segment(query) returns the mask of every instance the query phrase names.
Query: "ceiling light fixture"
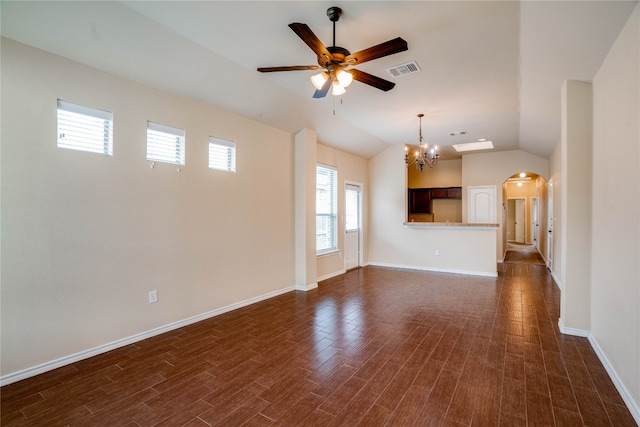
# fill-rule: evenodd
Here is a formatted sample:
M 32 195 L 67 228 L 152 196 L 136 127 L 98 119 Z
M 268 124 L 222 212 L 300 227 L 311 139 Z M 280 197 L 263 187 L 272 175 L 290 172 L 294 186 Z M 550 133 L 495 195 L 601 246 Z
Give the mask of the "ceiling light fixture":
M 352 83 L 353 79 L 352 74 L 344 70 L 338 65 L 333 64 L 328 66 L 329 71 L 324 71 L 314 75 L 310 78 L 313 85 L 320 92 L 331 79 L 332 89 L 332 95 L 338 96 L 346 93 L 346 88 Z
M 409 145 L 405 145 L 405 162 L 408 168 L 415 164 L 418 169 L 421 173 L 425 164 L 430 168 L 436 165 L 440 157 L 437 144 L 430 148 L 427 143 L 423 144 L 422 130 L 421 127 L 422 117 L 425 115 L 421 113 L 416 116 L 420 119 L 419 132 L 419 143 L 415 152 L 415 156 L 410 163 L 409 149 Z

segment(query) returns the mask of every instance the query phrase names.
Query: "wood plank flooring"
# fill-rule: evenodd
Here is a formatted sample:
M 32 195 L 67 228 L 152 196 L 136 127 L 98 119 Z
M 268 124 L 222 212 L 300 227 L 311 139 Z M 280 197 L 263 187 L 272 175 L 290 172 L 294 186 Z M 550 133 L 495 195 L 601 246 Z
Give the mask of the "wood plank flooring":
M 1 388 L 2 426 L 358 426 L 636 426 L 635 422 L 587 340 L 558 333 L 559 291 L 544 265 L 502 264 L 498 279 L 374 267 L 358 269 L 321 283 L 316 291 L 292 292 Z

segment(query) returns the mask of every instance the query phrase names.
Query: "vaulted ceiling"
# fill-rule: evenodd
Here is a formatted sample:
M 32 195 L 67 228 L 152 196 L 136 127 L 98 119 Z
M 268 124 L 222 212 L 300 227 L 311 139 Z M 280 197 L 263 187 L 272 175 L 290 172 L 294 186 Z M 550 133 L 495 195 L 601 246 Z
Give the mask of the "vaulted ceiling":
M 493 141 L 496 150 L 520 149 L 547 159 L 560 138 L 560 92 L 564 79 L 591 81 L 637 1 L 407 1 L 255 1 L 199 1 L 21 2 L 3 1 L 0 5 L 2 35 L 21 42 L 166 91 L 205 102 L 290 132 L 313 127 L 322 143 L 369 158 L 392 144 L 417 143 L 419 113 L 424 113 L 423 130 L 425 141 L 439 145 L 445 157 L 456 157 L 450 145 L 485 138 Z M 325 12 L 331 6 L 340 6 L 344 12 L 336 27 L 336 44 L 355 52 L 399 36 L 408 42 L 409 50 L 365 63 L 355 68 L 397 83 L 393 90 L 384 92 L 355 81 L 342 97 L 311 98 L 314 91 L 309 79 L 314 71 L 298 71 L 263 74 L 256 71 L 257 66 L 316 65 L 316 56 L 287 25 L 293 22 L 305 22 L 327 47 L 332 44 L 332 25 Z M 387 73 L 386 68 L 415 61 L 421 71 L 396 78 Z

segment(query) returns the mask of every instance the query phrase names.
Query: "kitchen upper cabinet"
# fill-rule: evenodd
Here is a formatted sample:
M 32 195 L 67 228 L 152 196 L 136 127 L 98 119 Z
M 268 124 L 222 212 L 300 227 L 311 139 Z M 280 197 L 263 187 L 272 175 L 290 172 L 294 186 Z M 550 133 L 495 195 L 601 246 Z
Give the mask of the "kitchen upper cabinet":
M 454 199 L 462 199 L 462 188 L 460 187 L 452 187 L 447 189 L 447 198 Z
M 429 189 L 409 189 L 409 213 L 431 213 L 431 197 Z
M 432 208 L 432 201 L 435 199 L 462 199 L 462 187 L 450 187 L 448 188 L 424 188 L 408 189 L 408 208 L 409 214 L 416 213 L 433 213 Z

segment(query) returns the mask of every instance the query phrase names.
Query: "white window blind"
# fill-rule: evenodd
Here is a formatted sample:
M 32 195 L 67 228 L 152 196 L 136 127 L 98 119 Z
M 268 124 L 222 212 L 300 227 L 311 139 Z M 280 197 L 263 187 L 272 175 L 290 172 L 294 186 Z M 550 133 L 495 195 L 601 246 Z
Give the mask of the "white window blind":
M 185 130 L 148 121 L 147 132 L 147 160 L 181 165 L 185 165 Z
M 318 254 L 333 251 L 337 249 L 337 171 L 329 167 L 317 165 L 316 172 L 316 250 Z
M 57 100 L 57 123 L 58 131 L 57 146 L 61 148 L 79 150 L 109 155 L 113 155 L 113 113 L 90 107 L 84 106 L 61 100 Z
M 236 172 L 236 146 L 235 142 L 229 141 L 211 136 L 209 139 L 209 168 L 231 172 Z

